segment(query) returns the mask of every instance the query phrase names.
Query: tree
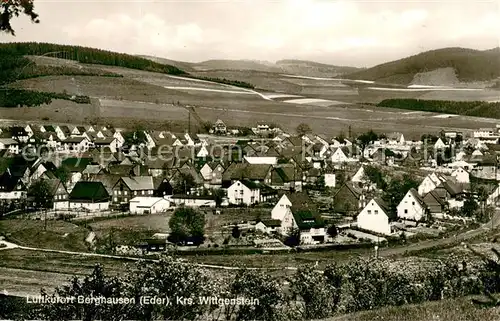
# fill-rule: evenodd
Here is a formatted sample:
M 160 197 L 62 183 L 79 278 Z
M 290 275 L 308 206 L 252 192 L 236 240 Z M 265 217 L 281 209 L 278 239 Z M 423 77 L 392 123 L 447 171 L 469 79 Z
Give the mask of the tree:
M 286 238 L 284 242 L 285 245 L 294 247 L 300 245 L 300 230 L 298 229 L 293 229 L 290 233 Z
M 283 307 L 286 298 L 278 281 L 270 276 L 251 270 L 240 270 L 230 287 L 230 292 L 233 296 L 250 298 L 259 300 L 259 304 L 255 305 L 245 305 L 239 306 L 237 312 L 235 310 L 236 318 L 229 318 L 226 320 L 266 320 L 270 321 L 287 320 L 283 313 Z
M 65 166 L 61 166 L 57 168 L 54 173 L 57 178 L 64 184 L 65 184 L 69 181 L 71 173 L 70 172 Z
M 372 130 L 369 131 L 358 136 L 357 140 L 361 147 L 362 157 L 363 159 L 364 157 L 364 151 L 367 146 L 374 141 L 378 139 L 378 135 Z
M 302 123 L 297 126 L 296 131 L 299 136 L 302 136 L 307 134 L 312 133 L 312 130 L 309 125 L 305 123 Z
M 28 195 L 33 197 L 35 207 L 39 209 L 46 209 L 50 207 L 52 202 L 48 183 L 44 180 L 38 180 L 29 187 Z
M 5 32 L 15 36 L 15 32 L 11 25 L 11 21 L 14 17 L 18 17 L 22 13 L 26 15 L 30 18 L 33 23 L 39 23 L 38 14 L 34 12 L 34 7 L 33 0 L 9 0 L 5 1 L 2 1 L 0 7 L 0 32 Z
M 401 201 L 404 197 L 407 192 L 412 188 L 418 188 L 418 183 L 415 178 L 407 174 L 405 174 L 402 179 L 392 179 L 385 189 L 384 188 L 384 193 L 382 197 L 384 201 L 388 204 L 391 214 L 395 215 L 397 212 L 397 206 Z
M 195 244 L 201 244 L 204 240 L 204 234 L 205 218 L 203 213 L 189 207 L 179 207 L 174 213 L 169 222 L 169 226 L 171 230 L 169 240 L 175 243 L 185 243 L 190 240 Z
M 232 237 L 236 239 L 240 238 L 241 234 L 241 232 L 238 226 L 239 225 L 235 225 L 232 229 Z
M 384 190 L 387 186 L 387 182 L 385 180 L 381 170 L 378 168 L 374 166 L 368 166 L 364 167 L 364 172 L 369 181 L 375 184 L 376 184 L 377 188 Z
M 336 226 L 333 224 L 332 224 L 328 227 L 327 232 L 327 234 L 331 237 L 333 238 L 337 236 L 338 234 L 338 232 Z
M 475 216 L 477 211 L 479 208 L 479 206 L 473 194 L 471 193 L 470 193 L 465 200 L 461 210 L 461 214 L 465 217 L 470 217 L 470 218 Z
M 174 184 L 173 189 L 174 194 L 185 194 L 193 188 L 195 188 L 197 185 L 193 176 L 189 173 L 181 173 L 176 183 Z
M 304 268 L 300 268 L 294 276 L 290 283 L 291 291 L 294 297 L 298 298 L 303 307 L 301 311 L 302 318 L 303 320 L 322 319 L 332 315 L 335 309 L 335 300 L 334 302 L 335 289 L 332 285 L 328 283 L 326 278 L 321 274 L 309 267 Z
M 214 196 L 217 208 L 218 207 L 220 207 L 223 201 L 226 194 L 224 190 L 220 188 L 214 188 L 216 189 L 212 189 L 212 193 L 210 193 Z
M 75 300 L 74 302 L 58 303 L 46 303 L 41 305 L 36 311 L 37 319 L 46 320 L 70 320 L 79 319 L 87 321 L 96 320 L 120 320 L 127 319 L 133 309 L 133 305 L 121 304 L 85 304 L 79 303 Z M 102 266 L 96 265 L 91 274 L 82 279 L 75 276 L 70 280 L 69 284 L 55 289 L 54 293 L 49 294 L 44 290 L 41 291 L 42 296 L 55 297 L 77 297 L 91 298 L 89 297 L 120 298 L 125 297 L 126 285 L 116 277 L 108 277 L 104 272 Z

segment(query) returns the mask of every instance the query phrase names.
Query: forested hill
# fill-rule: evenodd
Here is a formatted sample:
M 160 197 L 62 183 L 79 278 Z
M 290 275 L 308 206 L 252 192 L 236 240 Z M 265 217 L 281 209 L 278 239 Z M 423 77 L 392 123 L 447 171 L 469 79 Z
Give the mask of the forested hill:
M 186 73 L 182 70 L 173 66 L 154 62 L 148 59 L 126 54 L 86 47 L 44 43 L 28 42 L 30 43 L 6 43 L 0 44 L 0 55 L 20 56 L 31 55 L 37 56 L 48 55 L 54 57 L 73 60 L 87 64 L 96 64 L 122 67 L 163 73 L 175 75 L 181 75 Z
M 496 48 L 484 51 L 461 48 L 444 48 L 425 52 L 402 59 L 382 64 L 371 68 L 346 75 L 345 78 L 352 79 L 370 80 L 374 81 L 406 85 L 411 83 L 416 74 L 430 71 L 442 68 L 453 68 L 459 81 L 465 82 L 494 80 L 500 76 L 500 48 Z

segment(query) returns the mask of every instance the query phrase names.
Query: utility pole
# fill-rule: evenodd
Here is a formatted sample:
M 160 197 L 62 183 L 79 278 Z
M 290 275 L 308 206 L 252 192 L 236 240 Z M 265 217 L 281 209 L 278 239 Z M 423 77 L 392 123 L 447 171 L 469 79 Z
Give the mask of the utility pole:
M 349 125 L 348 130 L 348 138 L 351 138 L 352 134 L 352 130 L 351 125 Z
M 189 106 L 188 111 L 188 133 L 191 134 L 191 110 Z

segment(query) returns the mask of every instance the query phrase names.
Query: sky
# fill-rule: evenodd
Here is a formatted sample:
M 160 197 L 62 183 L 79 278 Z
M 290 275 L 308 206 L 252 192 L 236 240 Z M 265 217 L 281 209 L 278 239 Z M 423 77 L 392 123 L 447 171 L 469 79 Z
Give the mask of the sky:
M 274 62 L 281 59 L 303 59 L 338 65 L 367 67 L 412 55 L 423 51 L 447 47 L 463 47 L 483 50 L 500 46 L 500 0 L 480 1 L 476 0 L 460 1 L 396 1 L 274 0 L 223 1 L 211 0 L 161 0 L 155 1 L 77 0 L 35 0 L 35 9 L 40 16 L 41 24 L 32 24 L 27 17 L 19 17 L 12 23 L 17 35 L 0 34 L 0 42 L 25 41 L 50 42 L 94 47 L 132 54 L 149 55 L 176 60 L 196 62 L 212 59 L 248 59 Z

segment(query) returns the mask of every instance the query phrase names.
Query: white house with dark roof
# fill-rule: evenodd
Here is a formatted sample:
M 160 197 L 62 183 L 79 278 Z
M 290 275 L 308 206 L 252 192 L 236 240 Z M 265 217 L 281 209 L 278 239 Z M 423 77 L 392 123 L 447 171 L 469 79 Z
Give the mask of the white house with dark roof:
M 443 175 L 434 172 L 426 176 L 423 181 L 422 181 L 418 187 L 418 194 L 422 196 L 427 194 L 428 193 L 433 190 L 443 182 L 447 180 L 446 179 Z
M 227 193 L 228 199 L 230 204 L 243 205 L 252 205 L 260 202 L 260 191 L 261 187 L 260 184 L 247 180 L 237 180 L 227 189 Z
M 389 208 L 381 199 L 375 198 L 368 202 L 368 203 L 358 215 L 357 218 L 357 224 L 358 228 L 365 230 L 387 235 L 391 235 L 391 230 L 389 214 Z
M 15 140 L 11 138 L 0 138 L 0 151 L 4 150 L 8 150 L 9 153 L 14 154 L 18 154 L 19 152 L 19 143 Z
M 398 205 L 397 208 L 397 216 L 402 219 L 416 221 L 421 221 L 426 219 L 427 207 L 424 202 L 423 199 L 414 188 L 411 188 L 406 194 Z

